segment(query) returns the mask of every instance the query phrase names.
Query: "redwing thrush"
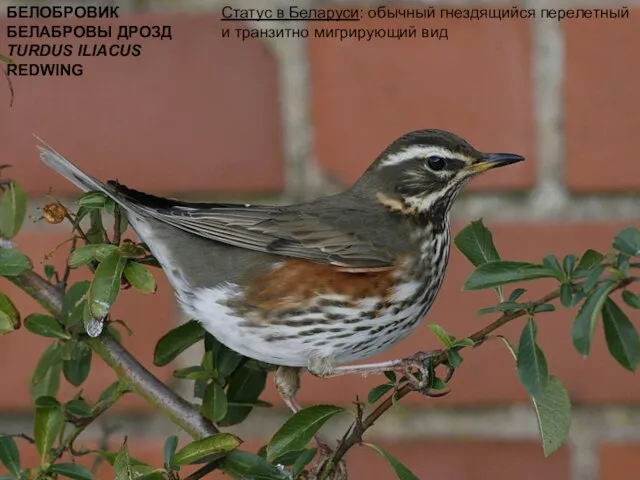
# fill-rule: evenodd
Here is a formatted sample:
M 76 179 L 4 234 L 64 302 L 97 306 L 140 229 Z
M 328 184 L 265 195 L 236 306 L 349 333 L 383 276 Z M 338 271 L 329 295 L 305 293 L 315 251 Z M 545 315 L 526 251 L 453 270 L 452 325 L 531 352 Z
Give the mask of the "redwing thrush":
M 339 365 L 373 356 L 400 342 L 416 328 L 434 301 L 442 283 L 450 251 L 449 211 L 455 199 L 472 177 L 484 171 L 524 160 L 520 155 L 501 153 L 481 153 L 455 134 L 440 130 L 423 130 L 405 134 L 385 149 L 352 187 L 341 193 L 294 205 L 274 206 L 186 202 L 144 194 L 112 181 L 105 184 L 89 176 L 54 151 L 40 147 L 42 160 L 84 191 L 102 191 L 126 210 L 131 224 L 163 268 L 184 311 L 226 346 L 248 357 L 280 366 L 275 381 L 284 400 L 294 411 L 299 408 L 294 398 L 302 366 L 319 376 L 375 372 L 406 366 L 408 359 L 353 366 Z

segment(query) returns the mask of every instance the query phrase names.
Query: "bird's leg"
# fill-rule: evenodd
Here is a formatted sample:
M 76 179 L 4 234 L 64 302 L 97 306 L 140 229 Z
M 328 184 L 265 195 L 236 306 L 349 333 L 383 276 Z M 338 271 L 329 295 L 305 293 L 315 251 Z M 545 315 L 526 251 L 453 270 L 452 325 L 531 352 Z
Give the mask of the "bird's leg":
M 300 376 L 302 372 L 302 368 L 280 366 L 275 373 L 274 379 L 277 391 L 285 404 L 294 414 L 301 410 L 301 407 L 296 398 L 296 395 L 300 387 Z
M 358 374 L 365 376 L 372 374 L 380 374 L 386 371 L 398 371 L 405 375 L 408 380 L 416 389 L 421 390 L 427 386 L 429 379 L 429 373 L 425 361 L 441 354 L 442 350 L 435 350 L 433 351 L 419 352 L 409 357 L 381 362 L 356 365 L 333 366 L 329 367 L 325 362 L 310 362 L 308 369 L 314 375 L 326 378 L 350 374 Z M 412 369 L 418 370 L 421 374 L 419 379 L 412 373 Z

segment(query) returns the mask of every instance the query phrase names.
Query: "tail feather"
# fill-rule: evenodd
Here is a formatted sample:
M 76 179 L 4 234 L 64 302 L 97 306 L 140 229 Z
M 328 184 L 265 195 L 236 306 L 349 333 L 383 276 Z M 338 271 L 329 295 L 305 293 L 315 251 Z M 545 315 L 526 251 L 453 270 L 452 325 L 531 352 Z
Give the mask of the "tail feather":
M 107 195 L 124 208 L 128 210 L 132 210 L 132 205 L 125 199 L 118 195 L 113 186 L 103 183 L 87 174 L 48 145 L 46 146 L 38 146 L 40 153 L 41 160 L 48 166 L 63 176 L 79 188 L 85 192 L 98 191 Z

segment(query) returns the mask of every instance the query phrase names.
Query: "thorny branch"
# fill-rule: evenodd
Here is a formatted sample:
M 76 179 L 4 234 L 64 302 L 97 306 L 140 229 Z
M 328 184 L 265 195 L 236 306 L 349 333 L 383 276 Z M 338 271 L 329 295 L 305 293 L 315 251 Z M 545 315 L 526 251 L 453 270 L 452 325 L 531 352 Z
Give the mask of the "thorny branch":
M 362 436 L 385 412 L 391 408 L 393 404 L 415 390 L 413 384 L 407 383 L 390 395 L 373 410 L 370 414 L 365 417 L 360 413 L 349 434 L 340 441 L 332 456 L 323 466 L 317 477 L 323 480 L 329 478 L 334 465 L 338 464 L 350 448 L 357 444 L 362 443 Z M 505 313 L 493 322 L 472 334 L 468 337 L 474 342 L 474 347 L 484 342 L 491 333 L 508 323 L 529 314 L 530 308 L 522 308 L 514 311 Z M 546 304 L 560 297 L 560 288 L 533 302 L 529 305 L 533 308 Z M 431 361 L 433 368 L 446 363 L 449 357 L 446 349 Z M 640 277 L 630 277 L 619 281 L 613 291 L 622 289 L 632 283 L 640 281 Z M 572 286 L 576 288 L 582 284 L 577 283 Z

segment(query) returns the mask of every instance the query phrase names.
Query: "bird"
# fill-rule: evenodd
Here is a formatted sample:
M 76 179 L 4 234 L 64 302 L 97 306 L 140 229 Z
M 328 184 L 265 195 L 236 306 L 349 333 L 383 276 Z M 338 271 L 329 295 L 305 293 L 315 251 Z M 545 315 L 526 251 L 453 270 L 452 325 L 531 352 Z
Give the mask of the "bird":
M 404 134 L 388 145 L 353 184 L 341 192 L 291 205 L 261 205 L 183 201 L 139 192 L 116 181 L 101 182 L 87 174 L 49 146 L 39 145 L 41 160 L 85 192 L 101 192 L 115 201 L 127 215 L 131 226 L 162 267 L 185 314 L 229 348 L 249 358 L 276 366 L 275 385 L 285 404 L 295 413 L 302 408 L 296 399 L 303 370 L 320 377 L 384 372 L 417 365 L 425 359 L 418 356 L 374 363 L 350 364 L 378 354 L 399 343 L 414 331 L 428 313 L 442 285 L 450 255 L 451 238 L 450 213 L 453 203 L 472 178 L 486 171 L 524 161 L 524 156 L 511 153 L 482 153 L 455 133 L 438 129 L 423 129 Z

